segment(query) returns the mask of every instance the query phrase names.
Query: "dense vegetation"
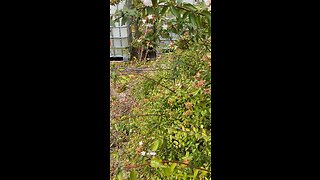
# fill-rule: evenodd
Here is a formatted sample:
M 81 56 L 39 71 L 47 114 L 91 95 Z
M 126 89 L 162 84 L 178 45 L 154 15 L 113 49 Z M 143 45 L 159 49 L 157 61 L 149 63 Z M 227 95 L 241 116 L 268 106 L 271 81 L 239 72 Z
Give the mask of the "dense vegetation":
M 111 69 L 111 86 L 116 91 L 111 93 L 111 153 L 111 177 L 115 179 L 210 179 L 211 173 L 211 130 L 212 126 L 211 117 L 211 39 L 209 18 L 205 14 L 211 12 L 207 8 L 203 8 L 204 3 L 193 5 L 180 2 L 168 1 L 152 1 L 152 4 L 143 4 L 148 8 L 152 8 L 151 13 L 162 12 L 171 8 L 171 12 L 175 17 L 169 27 L 183 30 L 178 40 L 172 45 L 172 52 L 164 53 L 154 61 L 146 62 L 138 59 L 118 65 L 112 64 Z M 204 15 L 194 20 L 190 12 L 199 13 Z M 165 2 L 168 6 L 157 6 L 161 2 Z M 188 7 L 187 11 L 175 7 Z M 161 22 L 155 16 L 154 23 Z M 140 15 L 148 18 L 149 13 Z M 202 27 L 198 32 L 196 27 Z M 167 32 L 171 30 L 166 26 Z M 153 24 L 159 28 L 160 25 Z M 182 16 L 187 13 L 186 17 Z

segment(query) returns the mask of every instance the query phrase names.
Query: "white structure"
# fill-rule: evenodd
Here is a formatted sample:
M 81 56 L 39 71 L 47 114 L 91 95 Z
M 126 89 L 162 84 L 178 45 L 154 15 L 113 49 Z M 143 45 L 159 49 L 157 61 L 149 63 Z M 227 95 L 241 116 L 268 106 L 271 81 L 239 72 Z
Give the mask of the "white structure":
M 110 57 L 113 58 L 120 58 L 124 60 L 125 61 L 129 59 L 130 57 L 129 50 L 128 52 L 129 42 L 128 36 L 129 34 L 129 25 L 127 24 L 121 27 L 121 23 L 115 23 L 115 26 L 110 26 L 110 38 L 111 42 L 110 53 Z M 125 0 L 122 0 L 119 4 L 114 6 L 110 6 L 110 16 L 114 14 L 117 9 L 122 9 L 125 5 Z M 192 3 L 190 4 L 194 4 L 198 1 L 196 0 L 182 0 L 185 2 Z M 164 44 L 168 44 L 171 42 L 167 39 L 161 39 L 163 45 Z M 171 34 L 173 38 L 174 40 L 175 38 L 174 34 Z
M 128 49 L 129 45 L 128 39 L 129 31 L 128 25 L 121 26 L 120 23 L 115 23 L 115 26 L 110 26 L 110 38 L 111 42 L 110 53 L 110 57 L 117 58 L 123 58 L 123 60 L 128 60 L 129 58 L 129 53 Z M 125 0 L 122 0 L 118 5 L 114 6 L 110 6 L 110 15 L 113 15 L 117 9 L 121 9 L 123 8 L 125 4 Z

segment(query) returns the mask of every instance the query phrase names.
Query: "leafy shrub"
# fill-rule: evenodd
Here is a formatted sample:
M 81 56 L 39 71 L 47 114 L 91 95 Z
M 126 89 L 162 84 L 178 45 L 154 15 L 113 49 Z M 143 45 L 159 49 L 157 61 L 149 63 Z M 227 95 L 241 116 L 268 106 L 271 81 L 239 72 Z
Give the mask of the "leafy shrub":
M 131 43 L 135 47 L 142 47 L 141 51 L 150 47 L 157 47 L 159 43 L 159 37 L 168 37 L 169 32 L 179 35 L 179 40 L 171 44 L 171 51 L 163 55 L 154 62 L 146 62 L 142 61 L 138 63 L 145 63 L 154 70 L 147 73 L 134 74 L 134 80 L 123 74 L 111 73 L 114 84 L 118 84 L 118 93 L 130 88 L 137 102 L 136 106 L 132 108 L 130 115 L 123 115 L 115 121 L 111 121 L 111 127 L 116 133 L 111 135 L 121 137 L 121 148 L 112 152 L 112 157 L 118 160 L 116 175 L 118 179 L 209 179 L 211 174 L 211 54 L 211 11 L 204 2 L 199 2 L 196 6 L 177 0 L 152 0 L 152 2 L 133 0 L 134 8 L 125 8 L 117 12 L 115 17 L 122 18 L 122 22 L 131 21 L 138 23 L 136 35 L 140 35 Z M 170 19 L 165 18 L 169 16 L 175 17 Z M 129 81 L 135 81 L 134 85 Z
M 129 0 L 131 4 L 116 12 L 110 18 L 112 24 L 121 20 L 122 25 L 130 21 L 135 36 L 131 44 L 132 47 L 137 48 L 141 48 L 140 53 L 140 60 L 145 51 L 153 50 L 159 47 L 163 48 L 165 47 L 160 47 L 160 37 L 165 38 L 170 38 L 170 34 L 173 33 L 179 36 L 178 46 L 187 50 L 191 43 L 202 43 L 203 46 L 208 46 L 208 41 L 211 37 L 211 1 L 203 2 L 199 2 L 196 4 L 187 3 L 180 0 Z M 172 49 L 174 45 L 170 44 L 166 49 Z M 157 50 L 161 52 L 161 48 Z
M 190 50 L 182 50 L 178 49 L 173 53 L 166 54 L 154 62 L 150 65 L 157 70 L 147 74 L 140 75 L 137 84 L 133 88 L 133 93 L 140 104 L 132 110 L 132 116 L 123 116 L 121 121 L 116 125 L 123 128 L 130 138 L 124 148 L 125 159 L 129 160 L 128 164 L 123 164 L 124 169 L 120 170 L 118 175 L 122 177 L 127 171 L 132 173 L 127 175 L 137 179 L 145 178 L 168 179 L 190 178 L 195 179 L 209 178 L 211 173 L 211 85 L 210 54 L 206 49 L 200 48 L 195 45 Z

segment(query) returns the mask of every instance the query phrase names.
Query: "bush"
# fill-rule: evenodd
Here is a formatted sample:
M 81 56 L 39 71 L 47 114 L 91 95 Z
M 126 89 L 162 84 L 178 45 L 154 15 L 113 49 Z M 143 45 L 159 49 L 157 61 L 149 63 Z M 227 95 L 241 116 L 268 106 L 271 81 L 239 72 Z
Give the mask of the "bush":
M 127 133 L 130 139 L 124 148 L 123 158 L 130 161 L 122 165 L 126 168 L 118 171 L 118 176 L 122 178 L 124 172 L 131 172 L 130 177 L 138 179 L 144 178 L 171 179 L 187 178 L 198 179 L 210 178 L 211 170 L 211 85 L 210 52 L 196 45 L 190 49 L 182 51 L 178 49 L 175 52 L 164 55 L 152 64 L 153 69 L 158 69 L 148 74 L 140 75 L 138 82 L 133 88 L 134 97 L 139 101 L 139 105 L 133 109 L 132 116 L 123 116 L 121 121 L 115 125 L 122 127 L 123 131 Z M 116 157 L 120 154 L 114 154 Z
M 164 49 L 172 49 L 172 45 L 167 46 L 160 43 L 160 38 L 171 39 L 170 34 L 173 33 L 178 36 L 180 40 L 178 43 L 180 48 L 187 49 L 191 45 L 187 43 L 202 43 L 203 46 L 208 46 L 207 40 L 211 38 L 211 1 L 200 1 L 195 4 L 186 3 L 181 0 L 135 0 L 130 0 L 129 5 L 120 10 L 117 10 L 110 18 L 111 24 L 121 21 L 122 25 L 130 21 L 131 28 L 134 29 L 134 37 L 131 45 L 137 52 L 132 54 L 140 53 L 140 60 L 145 59 L 143 54 L 148 54 L 149 50 L 161 52 Z M 111 2 L 114 3 L 119 1 L 116 0 Z
M 128 178 L 133 179 L 209 179 L 211 174 L 211 54 L 211 7 L 202 2 L 194 5 L 180 1 L 164 0 L 154 0 L 150 2 L 134 0 L 133 7 L 117 11 L 115 15 L 116 19 L 122 18 L 122 23 L 130 20 L 135 23 L 137 36 L 131 45 L 140 48 L 142 53 L 145 49 L 159 47 L 159 37 L 168 38 L 168 33 L 174 33 L 179 36 L 179 40 L 170 44 L 169 52 L 156 60 L 147 65 L 154 70 L 147 73 L 134 75 L 134 80 L 123 74 L 119 77 L 115 72 L 111 77 L 118 83 L 119 93 L 131 88 L 136 102 L 129 115 L 123 115 L 115 121 L 111 120 L 111 127 L 116 133 L 111 135 L 119 137 L 118 144 L 119 149 L 112 151 L 112 157 L 118 161 L 116 173 L 118 179 Z M 130 81 L 135 81 L 133 85 Z M 170 16 L 174 18 L 165 18 Z

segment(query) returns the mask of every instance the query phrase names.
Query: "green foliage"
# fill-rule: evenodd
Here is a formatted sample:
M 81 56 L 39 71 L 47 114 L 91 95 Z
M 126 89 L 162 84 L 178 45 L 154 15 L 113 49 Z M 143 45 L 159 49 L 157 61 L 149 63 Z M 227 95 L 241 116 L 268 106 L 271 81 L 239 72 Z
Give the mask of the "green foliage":
M 112 177 L 119 179 L 210 179 L 211 171 L 211 50 L 211 13 L 203 2 L 194 5 L 177 0 L 152 0 L 152 6 L 144 6 L 140 0 L 132 0 L 133 8 L 125 8 L 117 12 L 113 19 L 122 19 L 122 24 L 129 20 L 139 24 L 140 36 L 132 42 L 132 46 L 146 48 L 159 46 L 159 37 L 168 38 L 171 32 L 179 35 L 179 40 L 169 46 L 173 51 L 163 55 L 152 62 L 140 62 L 134 66 L 146 66 L 154 70 L 147 73 L 139 73 L 129 74 L 123 73 L 128 64 L 124 64 L 122 69 L 112 66 L 111 79 L 118 93 L 131 89 L 133 97 L 137 103 L 130 111 L 130 115 L 126 114 L 111 120 L 112 136 L 116 137 L 113 143 L 119 146 L 111 152 L 112 158 L 118 160 Z
M 133 94 L 139 102 L 139 105 L 134 108 L 132 114 L 137 116 L 127 117 L 112 126 L 117 127 L 122 127 L 129 134 L 130 140 L 124 145 L 124 149 L 125 159 L 129 159 L 129 166 L 124 165 L 121 167 L 129 167 L 119 171 L 123 173 L 130 172 L 130 178 L 142 179 L 146 178 L 155 179 L 201 179 L 210 178 L 211 172 L 211 91 L 211 72 L 210 63 L 211 59 L 210 52 L 199 45 L 195 44 L 188 50 L 182 50 L 178 49 L 173 53 L 165 54 L 161 58 L 150 64 L 151 67 L 158 70 L 144 75 L 137 75 L 140 77 L 135 80 L 137 84 L 133 88 Z
M 110 18 L 114 21 L 118 21 L 122 18 L 122 24 L 124 24 L 130 20 L 131 20 L 133 26 L 135 24 L 139 27 L 138 32 L 134 32 L 139 36 L 134 39 L 132 43 L 132 47 L 155 48 L 159 47 L 160 37 L 167 38 L 169 37 L 169 33 L 175 33 L 181 38 L 185 38 L 185 32 L 189 33 L 188 41 L 183 44 L 186 49 L 190 46 L 185 43 L 203 42 L 202 46 L 209 46 L 207 41 L 211 39 L 211 12 L 205 4 L 201 2 L 195 5 L 181 1 L 163 0 L 152 0 L 152 6 L 144 6 L 140 0 L 132 0 L 132 5 L 121 10 L 116 11 L 115 15 Z

